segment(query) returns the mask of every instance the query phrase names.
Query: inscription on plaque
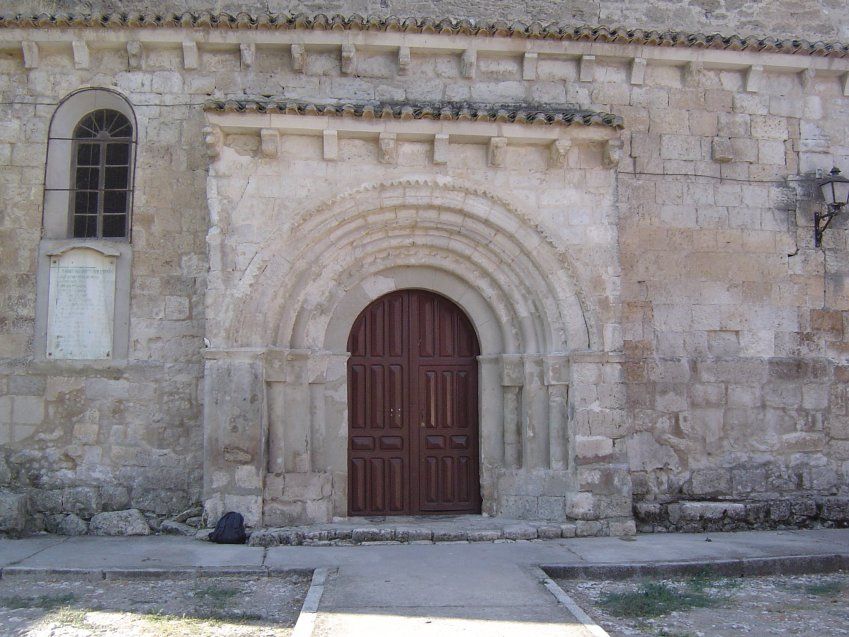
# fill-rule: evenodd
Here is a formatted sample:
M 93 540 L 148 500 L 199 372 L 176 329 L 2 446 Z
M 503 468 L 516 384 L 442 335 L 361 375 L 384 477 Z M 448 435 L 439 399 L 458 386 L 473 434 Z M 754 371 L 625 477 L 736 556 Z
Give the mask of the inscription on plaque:
M 111 255 L 105 255 L 91 248 L 73 248 L 62 253 L 50 256 L 49 297 L 47 332 L 47 357 L 53 359 L 109 359 L 112 355 L 116 257 Z

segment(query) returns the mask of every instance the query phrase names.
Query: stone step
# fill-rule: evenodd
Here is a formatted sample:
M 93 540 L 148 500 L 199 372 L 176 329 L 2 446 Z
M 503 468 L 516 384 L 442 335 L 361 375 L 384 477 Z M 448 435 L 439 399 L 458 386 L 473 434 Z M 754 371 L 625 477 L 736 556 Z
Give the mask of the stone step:
M 583 535 L 595 535 L 595 533 L 582 533 L 586 528 L 579 522 L 556 522 L 502 521 L 494 519 L 488 524 L 479 522 L 467 523 L 460 521 L 453 523 L 442 522 L 435 524 L 372 524 L 368 525 L 336 524 L 266 528 L 253 530 L 247 542 L 251 546 L 341 546 L 379 544 L 397 544 L 455 542 L 490 542 L 568 538 Z M 196 535 L 197 539 L 206 540 L 212 529 L 202 529 Z

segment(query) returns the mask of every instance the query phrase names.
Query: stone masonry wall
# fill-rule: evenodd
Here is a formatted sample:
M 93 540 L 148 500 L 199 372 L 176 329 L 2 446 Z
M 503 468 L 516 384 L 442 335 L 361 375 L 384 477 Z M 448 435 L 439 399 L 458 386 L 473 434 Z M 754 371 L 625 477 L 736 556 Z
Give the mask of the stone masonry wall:
M 606 311 L 609 352 L 624 344 L 627 410 L 619 408 L 620 394 L 588 396 L 575 425 L 591 459 L 625 462 L 621 432 L 635 430 L 626 447 L 637 500 L 665 505 L 681 500 L 765 501 L 791 497 L 823 504 L 849 495 L 849 416 L 845 386 L 849 373 L 849 289 L 846 278 L 849 255 L 845 218 L 832 223 L 821 250 L 813 247 L 811 178 L 815 169 L 849 168 L 849 101 L 839 75 L 765 72 L 756 88 L 748 84 L 745 69 L 707 69 L 699 65 L 647 65 L 643 84 L 632 84 L 629 63 L 599 58 L 588 77 L 575 59 L 540 59 L 535 79 L 524 79 L 521 57 L 478 57 L 476 78 L 462 77 L 458 55 L 413 54 L 409 75 L 400 76 L 392 53 L 358 55 L 354 74 L 341 74 L 337 51 L 310 53 L 304 73 L 295 73 L 288 56 L 258 47 L 252 67 L 242 66 L 238 49 L 201 49 L 197 69 L 185 69 L 180 47 L 145 47 L 138 68 L 131 68 L 125 48 L 91 48 L 90 70 L 76 69 L 69 50 L 42 45 L 38 67 L 25 70 L 20 52 L 0 51 L 0 371 L 0 483 L 31 493 L 34 511 L 74 510 L 84 514 L 132 505 L 154 514 L 172 513 L 199 498 L 202 446 L 200 384 L 206 265 L 206 166 L 201 105 L 205 99 L 268 96 L 290 99 L 418 102 L 459 101 L 571 105 L 619 113 L 625 118 L 624 150 L 613 192 L 618 227 L 573 201 L 549 201 L 551 218 L 546 221 L 578 255 L 578 280 Z M 119 367 L 33 363 L 36 255 L 39 242 L 47 128 L 57 101 L 81 86 L 111 86 L 129 97 L 139 121 L 129 364 Z M 594 253 L 591 242 L 605 243 L 614 236 L 619 252 Z M 614 323 L 621 299 L 621 331 Z
M 33 513 L 75 512 L 87 518 L 97 511 L 136 507 L 157 516 L 178 511 L 199 500 L 202 441 L 199 395 L 204 317 L 206 204 L 204 199 L 206 158 L 195 150 L 204 115 L 189 106 L 181 77 L 149 60 L 150 70 L 140 74 L 127 72 L 127 57 L 108 51 L 94 54 L 90 70 L 76 70 L 68 54 L 43 49 L 39 69 L 25 70 L 20 56 L 0 53 L 0 192 L 0 288 L 2 292 L 0 318 L 0 485 L 28 491 Z M 33 343 L 36 300 L 36 261 L 41 228 L 46 143 L 50 119 L 58 101 L 81 86 L 114 86 L 129 95 L 138 119 L 139 133 L 134 213 L 129 363 L 113 366 L 34 361 Z
M 631 123 L 631 160 L 620 170 L 622 293 L 629 414 L 636 430 L 629 444 L 629 458 L 642 528 L 693 528 L 696 521 L 715 527 L 717 510 L 668 509 L 660 504 L 677 500 L 744 500 L 760 502 L 760 507 L 725 518 L 728 524 L 783 524 L 815 521 L 840 522 L 849 490 L 849 433 L 846 406 L 847 354 L 847 233 L 844 219 L 829 228 L 820 250 L 813 247 L 813 185 L 809 177 L 817 170 L 849 166 L 849 151 L 844 142 L 849 131 L 849 102 L 837 83 L 771 74 L 756 93 L 744 91 L 739 74 L 702 70 L 691 75 L 668 71 L 654 73 L 645 89 L 631 92 L 630 103 L 621 111 Z M 804 493 L 790 513 L 787 499 Z

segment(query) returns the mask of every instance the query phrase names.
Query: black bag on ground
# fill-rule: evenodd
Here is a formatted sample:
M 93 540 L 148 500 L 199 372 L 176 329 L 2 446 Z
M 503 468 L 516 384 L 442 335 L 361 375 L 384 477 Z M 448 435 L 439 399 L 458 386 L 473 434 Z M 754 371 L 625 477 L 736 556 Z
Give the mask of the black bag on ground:
M 235 512 L 227 512 L 220 518 L 213 531 L 209 536 L 209 540 L 216 543 L 227 544 L 243 544 L 246 540 L 246 534 L 243 516 L 239 513 Z

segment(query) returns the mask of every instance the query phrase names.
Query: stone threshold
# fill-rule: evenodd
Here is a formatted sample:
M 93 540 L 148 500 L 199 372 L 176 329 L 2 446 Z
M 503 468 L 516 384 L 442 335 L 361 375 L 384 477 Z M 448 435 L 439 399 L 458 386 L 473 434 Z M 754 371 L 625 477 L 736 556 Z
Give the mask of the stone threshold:
M 256 529 L 250 535 L 247 545 L 264 547 L 283 546 L 336 546 L 458 542 L 508 542 L 568 538 L 584 535 L 596 535 L 596 528 L 588 525 L 585 530 L 579 521 L 564 522 L 534 521 L 472 515 L 455 516 L 360 517 L 340 519 L 330 523 L 305 526 L 293 526 Z M 196 537 L 205 541 L 211 529 L 200 530 Z

